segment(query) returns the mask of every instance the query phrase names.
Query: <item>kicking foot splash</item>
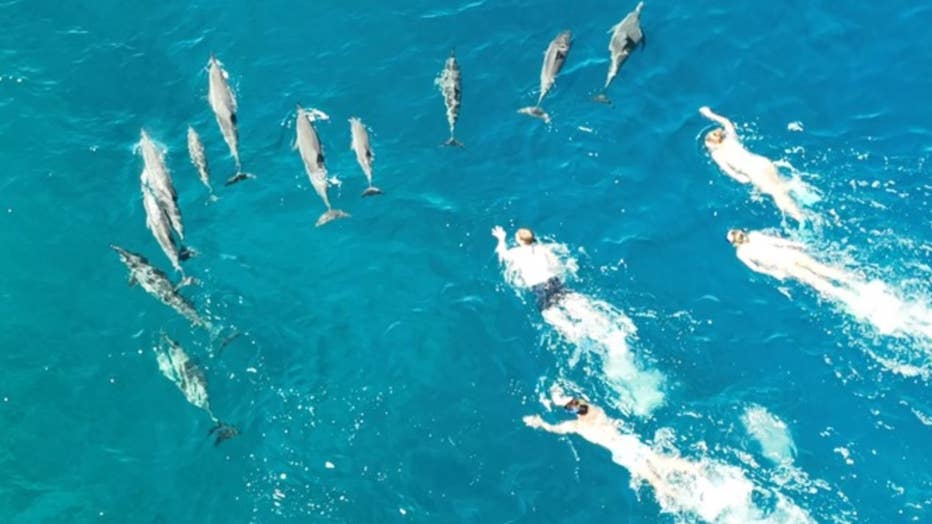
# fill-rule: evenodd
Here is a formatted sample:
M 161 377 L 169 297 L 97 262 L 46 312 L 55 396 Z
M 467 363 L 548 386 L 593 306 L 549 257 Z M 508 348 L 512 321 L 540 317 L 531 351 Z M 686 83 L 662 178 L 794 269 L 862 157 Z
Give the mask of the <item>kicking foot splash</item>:
M 507 248 L 505 231 L 498 226 L 491 232 L 498 240 L 496 252 L 505 269 L 506 281 L 516 289 L 528 289 L 534 294 L 543 318 L 559 335 L 582 351 L 601 359 L 603 381 L 617 394 L 617 407 L 626 413 L 638 416 L 647 416 L 664 403 L 663 385 L 665 376 L 657 370 L 646 368 L 638 359 L 627 342 L 636 331 L 634 324 L 623 312 L 607 303 L 568 289 L 564 283 L 568 269 L 557 254 L 557 244 L 539 243 L 531 230 L 522 228 L 515 233 L 517 247 Z
M 559 387 L 553 386 L 549 400 L 573 414 L 575 418 L 554 424 L 546 422 L 538 415 L 525 416 L 522 421 L 529 427 L 560 435 L 576 435 L 609 451 L 614 462 L 628 470 L 631 476 L 631 488 L 637 490 L 644 485 L 649 487 L 661 511 L 688 522 L 701 521 L 719 523 L 810 523 L 815 522 L 807 511 L 781 493 L 756 485 L 740 467 L 704 458 L 693 460 L 682 457 L 676 450 L 660 452 L 641 440 L 637 435 L 622 429 L 620 421 L 611 419 L 603 409 L 592 404 L 585 397 L 567 397 Z M 764 497 L 769 500 L 766 509 L 759 505 Z
M 868 280 L 856 273 L 820 262 L 807 253 L 807 246 L 802 243 L 755 231 L 732 229 L 727 234 L 728 241 L 735 247 L 737 257 L 753 271 L 770 276 L 782 281 L 791 279 L 812 288 L 823 298 L 833 302 L 861 322 L 865 322 L 881 335 L 905 338 L 918 343 L 924 350 L 917 369 L 926 370 L 922 375 L 927 375 L 932 365 L 932 309 L 928 305 L 903 299 L 890 285 L 878 280 Z M 896 370 L 891 360 L 881 357 L 879 361 L 887 367 Z M 909 358 L 911 365 L 915 365 L 916 358 Z

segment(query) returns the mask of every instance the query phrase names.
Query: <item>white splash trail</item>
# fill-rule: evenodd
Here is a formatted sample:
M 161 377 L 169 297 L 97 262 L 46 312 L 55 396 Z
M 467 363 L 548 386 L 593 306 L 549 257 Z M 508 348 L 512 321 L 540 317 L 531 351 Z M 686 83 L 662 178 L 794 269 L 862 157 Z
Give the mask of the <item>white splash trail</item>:
M 636 327 L 626 314 L 610 304 L 570 290 L 556 303 L 542 312 L 543 319 L 558 334 L 576 347 L 578 351 L 594 356 L 601 361 L 602 372 L 598 378 L 617 394 L 616 407 L 624 413 L 639 416 L 647 416 L 664 403 L 664 375 L 658 370 L 643 366 L 630 346 L 629 341 L 636 332 Z M 548 244 L 560 260 L 564 269 L 563 280 L 574 276 L 578 266 L 564 244 Z M 518 293 L 521 288 L 519 277 L 516 270 L 506 264 L 505 271 L 506 282 Z

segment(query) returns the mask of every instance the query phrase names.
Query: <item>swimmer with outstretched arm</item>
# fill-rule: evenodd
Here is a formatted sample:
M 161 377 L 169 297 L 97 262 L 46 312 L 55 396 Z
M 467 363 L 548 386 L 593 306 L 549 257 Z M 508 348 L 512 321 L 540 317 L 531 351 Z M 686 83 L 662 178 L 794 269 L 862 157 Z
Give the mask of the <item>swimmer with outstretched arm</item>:
M 550 244 L 539 244 L 532 230 L 525 228 L 518 229 L 515 234 L 516 247 L 508 248 L 506 240 L 506 231 L 500 226 L 495 226 L 490 233 L 498 240 L 496 251 L 500 261 L 510 270 L 516 273 L 519 285 L 530 289 L 537 297 L 538 308 L 543 311 L 557 304 L 567 291 L 561 278 L 563 267 Z
M 817 290 L 832 296 L 840 296 L 844 287 L 850 287 L 855 278 L 847 272 L 819 262 L 805 252 L 805 246 L 801 243 L 754 231 L 750 232 L 739 229 L 728 230 L 726 238 L 735 247 L 737 257 L 751 269 L 759 273 L 767 274 L 782 281 L 789 277 L 811 286 Z
M 709 107 L 704 106 L 698 110 L 704 116 L 722 126 L 707 133 L 704 142 L 714 161 L 727 175 L 743 184 L 750 183 L 762 193 L 771 196 L 779 209 L 784 213 L 799 222 L 804 222 L 805 216 L 797 203 L 791 196 L 788 182 L 781 177 L 775 164 L 767 158 L 748 151 L 741 142 L 734 124 L 726 118 L 713 112 Z

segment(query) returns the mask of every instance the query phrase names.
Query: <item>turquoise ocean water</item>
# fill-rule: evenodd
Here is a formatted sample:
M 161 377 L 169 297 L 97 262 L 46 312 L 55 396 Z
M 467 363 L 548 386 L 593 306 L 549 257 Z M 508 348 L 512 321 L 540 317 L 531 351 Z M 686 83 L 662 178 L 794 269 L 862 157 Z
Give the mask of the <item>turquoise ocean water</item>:
M 555 382 L 586 394 L 650 449 L 701 464 L 705 481 L 721 484 L 724 471 L 756 486 L 749 499 L 754 513 L 780 522 L 789 506 L 820 522 L 929 522 L 932 518 L 932 341 L 919 330 L 890 332 L 854 307 L 747 270 L 723 238 L 729 227 L 768 229 L 804 242 L 822 257 L 888 287 L 876 314 L 929 320 L 932 232 L 930 61 L 932 8 L 913 2 L 647 2 L 641 19 L 648 42 L 627 61 L 609 91 L 614 106 L 592 103 L 608 69 L 607 31 L 635 5 L 597 2 L 216 2 L 70 3 L 4 1 L 0 47 L 0 421 L 0 522 L 693 522 L 707 517 L 682 489 L 665 498 L 648 484 L 632 490 L 632 473 L 602 447 L 526 428 L 520 417 L 541 412 L 550 422 L 567 418 L 538 402 Z M 143 254 L 168 273 L 171 267 L 146 229 L 139 191 L 142 158 L 133 152 L 142 126 L 167 150 L 190 245 L 201 253 L 184 267 L 202 283 L 182 291 L 217 324 L 242 334 L 225 347 L 127 282 L 127 271 L 107 245 L 114 243 Z M 488 230 L 526 225 L 563 246 L 578 265 L 571 287 L 612 307 L 606 318 L 638 328 L 622 345 L 575 344 L 553 331 L 528 299 L 505 284 Z M 701 145 L 706 104 L 736 121 L 749 149 L 774 159 L 812 188 L 809 227 L 784 223 L 773 205 L 719 173 Z M 299 101 L 333 117 L 318 124 L 330 172 L 342 181 L 330 198 L 353 217 L 314 229 L 322 207 L 292 149 L 293 109 Z M 242 434 L 216 447 L 206 435 L 212 422 L 160 374 L 152 349 L 163 331 L 176 339 L 205 369 L 213 411 Z M 258 179 L 222 188 L 234 167 L 206 100 L 206 62 L 212 51 L 224 62 L 237 95 L 242 162 Z M 562 28 L 574 31 L 574 47 L 545 105 L 553 118 L 550 126 L 515 112 L 535 100 L 543 49 Z M 463 72 L 463 106 L 456 132 L 465 149 L 440 147 L 448 135 L 443 103 L 433 81 L 453 47 Z M 372 130 L 376 182 L 387 194 L 363 200 L 364 179 L 349 148 L 349 116 L 360 116 Z M 184 133 L 191 123 L 204 139 L 219 200 L 211 205 L 187 156 Z M 626 349 L 641 372 L 618 373 L 609 353 Z M 657 401 L 639 412 L 620 400 L 624 390 Z

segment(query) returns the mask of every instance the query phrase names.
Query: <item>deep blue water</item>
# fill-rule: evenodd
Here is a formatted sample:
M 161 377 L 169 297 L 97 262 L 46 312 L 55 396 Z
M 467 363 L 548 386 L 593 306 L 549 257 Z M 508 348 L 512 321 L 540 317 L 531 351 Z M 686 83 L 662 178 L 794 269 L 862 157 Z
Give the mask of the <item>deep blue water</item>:
M 894 287 L 910 304 L 932 303 L 932 185 L 928 178 L 932 136 L 930 7 L 910 2 L 767 2 L 719 4 L 647 1 L 642 20 L 648 43 L 631 57 L 610 89 L 611 107 L 590 102 L 607 70 L 607 32 L 635 3 L 481 2 L 158 2 L 4 2 L 0 42 L 0 275 L 0 513 L 4 522 L 663 522 L 698 518 L 664 511 L 649 487 L 631 490 L 629 473 L 605 451 L 582 440 L 527 429 L 520 417 L 545 411 L 537 400 L 555 381 L 572 381 L 642 441 L 702 463 L 739 466 L 761 492 L 780 493 L 819 522 L 927 522 L 932 520 L 932 343 L 918 338 L 888 336 L 803 287 L 750 272 L 723 239 L 728 227 L 768 228 L 806 240 L 814 250 Z M 495 224 L 526 225 L 567 246 L 580 265 L 572 287 L 625 312 L 639 328 L 631 347 L 643 365 L 664 375 L 663 404 L 646 416 L 622 412 L 598 362 L 573 365 L 575 348 L 546 325 L 532 304 L 505 285 L 488 231 Z M 217 354 L 215 341 L 127 282 L 110 242 L 141 253 L 167 272 L 171 268 L 147 230 L 138 191 L 142 159 L 132 151 L 142 127 L 167 148 L 190 244 L 202 254 L 184 266 L 203 283 L 183 292 L 219 323 L 244 334 Z M 773 206 L 721 174 L 704 153 L 699 137 L 711 126 L 696 111 L 706 103 L 736 121 L 752 151 L 788 162 L 822 197 L 810 207 L 819 223 L 801 231 L 783 222 Z M 291 147 L 296 102 L 322 109 L 333 119 L 318 125 L 331 173 L 343 181 L 330 198 L 354 217 L 315 230 L 313 222 L 323 209 Z M 151 350 L 164 330 L 205 367 L 214 412 L 243 433 L 215 448 L 206 435 L 211 421 L 160 374 Z M 234 167 L 206 101 L 206 61 L 212 51 L 225 63 L 238 99 L 242 159 L 257 179 L 222 189 Z M 554 119 L 551 127 L 514 112 L 535 100 L 542 52 L 553 35 L 566 27 L 576 36 L 568 61 L 545 105 Z M 447 134 L 443 103 L 432 81 L 454 47 L 463 73 L 462 150 L 440 147 Z M 372 129 L 376 182 L 387 195 L 360 200 L 364 179 L 349 148 L 348 117 L 357 115 Z M 210 206 L 186 155 L 185 130 L 191 123 L 203 136 L 220 200 Z M 777 438 L 754 438 L 741 417 L 761 408 L 787 425 Z M 777 467 L 766 455 L 767 445 L 796 448 L 791 466 Z M 753 500 L 766 513 L 773 499 L 759 493 Z

